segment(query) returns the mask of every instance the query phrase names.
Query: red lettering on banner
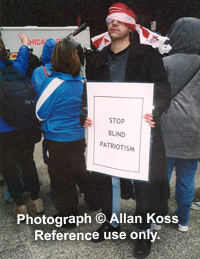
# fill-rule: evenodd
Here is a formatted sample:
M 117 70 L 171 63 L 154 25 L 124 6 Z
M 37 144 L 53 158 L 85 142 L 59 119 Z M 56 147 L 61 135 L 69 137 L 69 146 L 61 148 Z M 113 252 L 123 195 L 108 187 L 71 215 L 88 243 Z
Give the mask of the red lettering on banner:
M 47 40 L 48 39 L 29 39 L 29 45 L 43 45 Z M 56 42 L 62 41 L 64 39 L 56 39 Z
M 41 45 L 42 45 L 46 42 L 45 41 L 43 38 L 41 41 Z
M 29 40 L 29 45 L 36 45 L 36 40 L 34 39 L 30 40 L 32 39 Z

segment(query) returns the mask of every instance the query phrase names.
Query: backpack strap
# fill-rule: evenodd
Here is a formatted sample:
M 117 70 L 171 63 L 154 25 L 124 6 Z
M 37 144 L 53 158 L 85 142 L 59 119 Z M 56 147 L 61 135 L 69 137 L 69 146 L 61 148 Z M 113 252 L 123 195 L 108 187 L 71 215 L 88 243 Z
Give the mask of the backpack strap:
M 48 78 L 47 75 L 46 69 L 44 65 L 43 67 L 44 73 L 46 77 L 47 78 Z
M 43 121 L 46 119 L 41 119 L 38 115 L 37 113 L 39 109 L 40 109 L 43 104 L 49 97 L 59 86 L 61 84 L 66 80 L 62 80 L 58 78 L 54 78 L 56 79 L 53 79 L 43 92 L 39 98 L 36 105 L 36 114 L 37 118 L 41 121 Z

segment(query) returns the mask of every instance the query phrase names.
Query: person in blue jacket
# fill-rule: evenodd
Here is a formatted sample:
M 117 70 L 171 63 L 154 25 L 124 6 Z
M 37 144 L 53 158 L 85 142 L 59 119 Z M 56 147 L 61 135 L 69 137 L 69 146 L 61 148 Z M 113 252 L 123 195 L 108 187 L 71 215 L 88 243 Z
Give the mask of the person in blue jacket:
M 85 170 L 85 159 L 84 155 L 85 149 L 85 130 L 80 124 L 79 118 L 81 113 L 81 96 L 83 92 L 83 81 L 84 77 L 80 76 L 80 70 L 81 66 L 79 57 L 74 45 L 66 39 L 56 44 L 54 48 L 51 61 L 52 63 L 52 73 L 50 77 L 44 81 L 39 96 L 36 106 L 36 114 L 39 120 L 42 121 L 42 129 L 44 133 L 44 136 L 48 143 L 49 151 L 49 159 L 48 163 L 51 186 L 51 197 L 58 212 L 58 216 L 65 217 L 78 215 L 78 198 L 76 186 L 79 180 L 84 178 Z M 73 228 L 77 225 L 68 221 L 61 226 L 67 228 Z
M 52 53 L 54 48 L 57 43 L 54 39 L 50 38 L 48 38 L 43 47 L 42 56 L 42 66 L 36 68 L 33 73 L 31 79 L 34 85 L 34 88 L 39 95 L 40 90 L 44 81 L 44 80 L 50 76 L 52 72 L 51 69 L 52 68 L 51 59 Z
M 48 78 L 51 74 L 52 72 L 51 68 L 52 70 L 51 58 L 53 51 L 54 48 L 57 43 L 54 39 L 50 38 L 48 38 L 43 47 L 42 54 L 42 58 L 41 56 L 42 61 L 42 65 L 41 66 L 36 68 L 33 73 L 31 79 L 31 80 L 33 83 L 35 91 L 39 94 L 43 83 L 47 77 Z M 46 139 L 44 137 L 43 143 L 42 141 L 43 155 L 44 163 L 48 165 L 48 148 Z M 50 189 L 49 192 L 50 194 Z
M 30 193 L 30 199 L 29 203 L 33 210 L 39 213 L 43 211 L 44 209 L 42 201 L 39 197 L 39 183 L 38 176 L 34 160 L 33 159 L 33 155 L 35 143 L 28 131 L 21 129 L 17 127 L 12 127 L 6 124 L 6 123 L 0 115 L 0 131 L 1 143 L 0 147 L 1 159 L 1 168 L 4 179 L 8 187 L 9 192 L 11 196 L 15 202 L 15 206 L 13 210 L 13 214 L 16 218 L 18 214 L 22 214 L 26 215 L 28 212 L 23 198 L 24 186 L 20 180 L 17 168 L 19 164 L 23 172 L 23 179 L 25 186 L 25 190 Z M 5 46 L 2 40 L 0 42 L 0 68 L 7 66 L 13 66 L 17 70 L 25 75 L 28 65 L 29 52 L 28 45 L 29 38 L 22 33 L 19 36 L 23 44 L 19 51 L 17 58 L 12 62 L 7 60 L 6 55 L 6 51 Z

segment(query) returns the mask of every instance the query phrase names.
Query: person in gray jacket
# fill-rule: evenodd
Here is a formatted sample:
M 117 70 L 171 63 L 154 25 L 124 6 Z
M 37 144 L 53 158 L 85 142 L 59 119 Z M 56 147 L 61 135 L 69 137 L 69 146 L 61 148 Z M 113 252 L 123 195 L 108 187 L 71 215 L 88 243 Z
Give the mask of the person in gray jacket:
M 179 219 L 178 230 L 182 232 L 188 231 L 189 213 L 193 199 L 194 191 L 194 177 L 197 169 L 198 161 L 200 157 L 200 73 L 200 19 L 188 17 L 184 17 L 177 20 L 172 26 L 167 36 L 170 38 L 169 44 L 173 47 L 169 54 L 169 55 L 163 58 L 165 68 L 168 75 L 168 80 L 171 84 L 171 91 L 172 98 L 170 107 L 167 112 L 162 114 L 161 121 L 162 133 L 166 151 L 169 182 L 174 167 L 176 171 L 176 201 L 178 207 L 176 213 Z

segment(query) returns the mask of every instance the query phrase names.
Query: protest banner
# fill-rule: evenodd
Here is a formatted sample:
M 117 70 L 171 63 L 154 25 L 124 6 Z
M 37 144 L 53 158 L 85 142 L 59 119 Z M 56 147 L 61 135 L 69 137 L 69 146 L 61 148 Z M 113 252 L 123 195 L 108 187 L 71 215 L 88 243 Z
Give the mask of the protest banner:
M 123 178 L 146 181 L 149 181 L 149 175 L 151 151 L 151 129 L 148 123 L 144 120 L 143 115 L 147 113 L 152 113 L 153 102 L 154 84 L 152 83 L 128 83 L 106 82 L 87 82 L 88 117 L 93 120 L 93 126 L 88 128 L 87 162 L 87 169 L 93 171 L 99 172 Z

